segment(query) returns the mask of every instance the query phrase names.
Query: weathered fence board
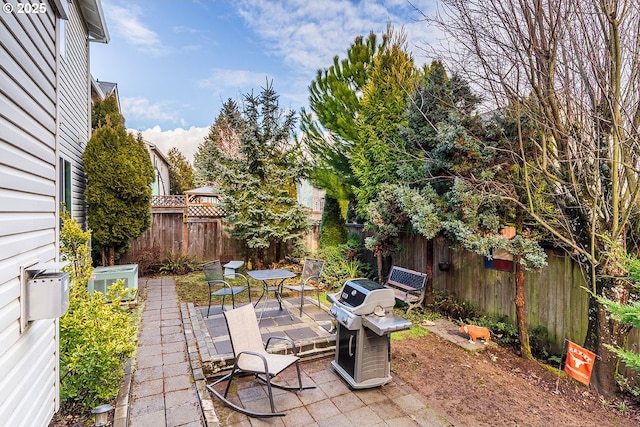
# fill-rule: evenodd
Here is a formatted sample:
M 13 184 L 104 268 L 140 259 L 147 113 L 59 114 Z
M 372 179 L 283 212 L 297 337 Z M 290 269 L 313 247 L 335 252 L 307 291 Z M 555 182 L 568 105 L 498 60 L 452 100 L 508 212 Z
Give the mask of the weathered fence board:
M 453 249 L 450 243 L 442 238 L 433 239 L 433 258 L 430 266 L 427 254 L 428 242 L 423 237 L 404 233 L 400 238 L 401 251 L 393 256 L 393 264 L 414 270 L 429 272 L 432 278 L 434 290 L 445 290 L 470 303 L 487 313 L 508 316 L 511 321 L 515 323 L 515 278 L 513 273 L 486 268 L 482 256 L 462 250 Z M 565 338 L 583 344 L 586 335 L 587 323 L 588 294 L 583 288 L 584 280 L 578 266 L 567 256 L 548 250 L 548 266 L 536 272 L 525 272 L 525 292 L 527 315 L 527 323 L 530 329 L 540 326 L 547 328 L 550 342 L 553 351 L 560 353 Z M 437 267 L 440 262 L 450 262 L 450 271 L 442 271 Z M 358 231 L 363 238 L 368 234 L 357 227 L 349 227 L 349 231 Z M 375 263 L 373 255 L 369 251 L 366 257 L 368 262 Z
M 152 212 L 152 224 L 149 230 L 133 241 L 128 251 L 117 261 L 122 264 L 135 263 L 145 254 L 154 251 L 159 252 L 161 257 L 167 257 L 171 254 L 188 256 L 202 262 L 218 259 L 225 261 L 233 259 L 245 260 L 245 250 L 241 242 L 231 237 L 225 230 L 226 226 L 223 218 L 211 217 L 201 217 L 195 218 L 189 217 L 188 221 L 184 223 L 183 209 L 176 209 L 154 208 Z M 308 248 L 316 250 L 317 246 L 319 228 L 316 224 L 304 238 Z M 265 254 L 266 262 L 275 261 L 275 244 Z M 288 255 L 289 248 L 284 245 L 282 256 Z

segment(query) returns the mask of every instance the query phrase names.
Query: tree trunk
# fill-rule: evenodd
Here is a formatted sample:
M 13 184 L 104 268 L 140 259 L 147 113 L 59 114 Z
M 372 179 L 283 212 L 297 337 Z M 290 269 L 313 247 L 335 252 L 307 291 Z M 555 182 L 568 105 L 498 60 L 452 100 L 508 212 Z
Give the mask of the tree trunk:
M 382 253 L 378 251 L 377 253 L 376 251 L 376 258 L 378 273 L 378 283 L 382 283 L 384 279 L 383 276 L 383 258 Z
M 281 241 L 277 241 L 276 243 L 275 241 L 275 261 L 278 262 L 282 259 L 282 243 Z
M 434 239 L 429 239 L 426 243 L 426 265 L 425 272 L 428 274 L 427 281 L 425 288 L 425 294 L 424 305 L 431 305 L 434 303 L 433 286 L 433 276 L 434 254 Z
M 617 364 L 618 360 L 617 356 L 605 347 L 605 343 L 617 347 L 622 347 L 629 333 L 630 327 L 612 319 L 604 306 L 598 302 L 595 297 L 591 295 L 589 303 L 589 318 L 587 336 L 585 340 L 585 347 L 599 356 L 594 365 L 591 378 L 591 385 L 600 393 L 606 396 L 613 396 L 618 390 L 616 380 Z M 616 302 L 623 304 L 628 303 L 628 293 L 623 285 L 614 286 L 615 278 L 601 279 L 609 283 L 597 285 L 597 295 L 602 295 Z
M 520 344 L 521 357 L 528 359 L 533 359 L 530 346 L 529 337 L 526 319 L 526 308 L 524 286 L 524 268 L 520 262 L 522 255 L 523 254 L 519 253 L 514 257 L 515 269 L 515 296 L 516 316 L 518 332 Z
M 262 248 L 257 248 L 256 251 L 255 269 L 263 269 L 264 263 L 264 249 Z
M 108 265 L 111 266 L 115 265 L 115 245 L 110 245 L 108 248 Z

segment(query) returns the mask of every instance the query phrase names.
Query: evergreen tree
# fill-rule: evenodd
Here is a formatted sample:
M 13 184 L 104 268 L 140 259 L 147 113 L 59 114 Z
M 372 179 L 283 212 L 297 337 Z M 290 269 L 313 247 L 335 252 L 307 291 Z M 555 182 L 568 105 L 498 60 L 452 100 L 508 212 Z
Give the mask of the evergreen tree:
M 337 55 L 333 60 L 333 65 L 326 69 L 318 70 L 316 78 L 309 87 L 310 93 L 309 102 L 313 115 L 303 110 L 301 128 L 304 134 L 304 141 L 312 158 L 314 166 L 311 175 L 314 185 L 324 189 L 328 195 L 340 201 L 343 215 L 346 215 L 347 203 L 353 196 L 353 188 L 357 183 L 352 171 L 350 153 L 353 145 L 358 137 L 358 129 L 356 120 L 359 114 L 363 89 L 368 80 L 373 59 L 380 48 L 375 34 L 371 32 L 366 39 L 361 36 L 357 37 L 347 51 L 346 57 L 341 60 Z
M 127 132 L 122 124 L 113 125 L 109 119 L 105 124 L 95 130 L 83 154 L 83 162 L 88 181 L 85 197 L 88 207 L 88 222 L 92 231 L 93 247 L 100 251 L 103 265 L 113 265 L 117 257 L 128 247 L 130 240 L 140 235 L 151 225 L 151 184 L 154 180 L 154 172 L 149 153 L 140 134 L 137 138 Z
M 193 168 L 183 154 L 179 151 L 177 147 L 172 147 L 168 154 L 169 168 L 170 194 L 175 195 L 181 195 L 186 191 L 194 188 L 194 175 Z
M 221 154 L 229 158 L 237 158 L 240 154 L 240 143 L 238 130 L 234 128 L 234 123 L 237 123 L 241 114 L 235 101 L 229 99 L 222 105 L 222 110 L 211 127 L 207 136 L 199 146 L 194 157 L 195 180 L 198 185 L 217 185 L 219 182 L 219 173 L 218 166 Z
M 95 102 L 92 106 L 92 113 L 91 117 L 93 130 L 105 125 L 109 125 L 114 127 L 119 126 L 124 126 L 124 119 L 120 113 L 115 95 L 112 95 L 103 100 Z
M 403 33 L 394 34 L 390 27 L 386 34 L 387 43 L 381 51 L 375 56 L 368 80 L 363 89 L 363 96 L 357 121 L 358 135 L 351 152 L 351 166 L 358 183 L 355 191 L 359 212 L 365 213 L 369 201 L 373 200 L 378 192 L 381 184 L 385 182 L 393 183 L 398 181 L 397 171 L 400 164 L 407 160 L 407 151 L 405 143 L 401 137 L 400 128 L 406 124 L 405 114 L 408 96 L 412 93 L 418 76 L 411 57 L 407 52 L 406 37 Z
M 310 225 L 307 211 L 297 200 L 297 184 L 304 175 L 304 165 L 299 146 L 291 141 L 295 123 L 295 112 L 285 113 L 279 109 L 278 96 L 268 81 L 259 95 L 246 94 L 242 114 L 229 117 L 229 124 L 238 137 L 238 151 L 224 152 L 219 144 L 210 144 L 205 147 L 210 151 L 206 157 L 202 146 L 198 164 L 204 176 L 220 175 L 218 180 L 223 198 L 222 206 L 227 213 L 226 219 L 230 226 L 229 233 L 246 244 L 247 248 L 252 251 L 258 268 L 263 265 L 266 249 L 275 243 L 277 260 L 281 259 L 283 243 L 297 242 Z
M 330 195 L 326 195 L 325 198 L 323 212 L 320 227 L 320 231 L 319 244 L 320 248 L 335 246 L 345 243 L 347 239 L 346 221 L 342 214 L 338 200 Z

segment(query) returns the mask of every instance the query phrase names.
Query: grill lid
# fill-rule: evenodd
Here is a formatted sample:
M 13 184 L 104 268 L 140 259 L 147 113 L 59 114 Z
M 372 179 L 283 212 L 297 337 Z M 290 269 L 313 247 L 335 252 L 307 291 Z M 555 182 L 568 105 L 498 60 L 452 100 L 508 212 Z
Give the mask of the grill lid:
M 393 290 L 384 287 L 376 282 L 362 278 L 345 281 L 341 292 L 337 296 L 337 300 L 347 309 L 353 313 L 359 315 L 372 314 L 377 307 L 387 308 L 395 306 L 395 296 Z

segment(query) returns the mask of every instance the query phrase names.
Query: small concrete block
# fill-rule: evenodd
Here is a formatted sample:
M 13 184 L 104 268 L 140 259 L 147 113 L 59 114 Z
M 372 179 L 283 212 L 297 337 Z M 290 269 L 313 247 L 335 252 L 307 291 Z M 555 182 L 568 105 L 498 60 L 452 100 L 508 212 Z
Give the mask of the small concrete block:
M 131 409 L 130 413 L 131 418 L 137 417 L 143 415 L 150 414 L 161 411 L 164 413 L 165 407 L 165 400 L 163 394 L 153 394 L 155 395 L 135 399 L 134 404 Z
M 166 367 L 166 365 L 171 365 L 180 363 L 188 361 L 187 360 L 187 356 L 184 350 L 172 353 L 163 353 L 162 357 L 163 363 Z
M 339 410 L 330 400 L 326 399 L 307 405 L 307 409 L 310 413 L 316 422 L 321 420 L 329 418 L 334 416 L 340 414 Z
M 140 427 L 159 426 L 163 426 L 167 425 L 166 422 L 165 412 L 164 409 L 162 411 L 158 411 L 137 416 L 130 416 L 129 427 Z
M 161 379 L 163 376 L 162 369 L 161 365 L 153 367 L 138 369 L 134 372 L 134 384 L 138 384 L 144 382 L 156 379 Z
M 420 400 L 415 394 L 409 394 L 400 396 L 394 400 L 395 404 L 402 410 L 406 413 L 409 414 L 413 413 L 426 407 L 425 403 Z
M 349 419 L 355 424 L 368 426 L 373 425 L 384 424 L 382 419 L 368 406 L 364 406 L 355 410 L 344 413 L 348 419 Z
M 164 377 L 164 389 L 165 393 L 174 391 L 183 390 L 189 389 L 193 387 L 193 384 L 189 376 L 181 375 L 183 376 Z
M 158 378 L 160 379 L 148 380 L 135 385 L 132 390 L 131 394 L 134 399 L 155 395 L 163 393 L 163 378 Z

